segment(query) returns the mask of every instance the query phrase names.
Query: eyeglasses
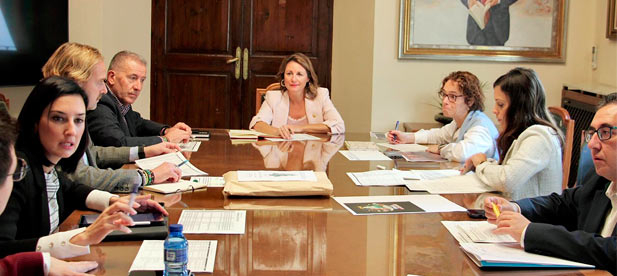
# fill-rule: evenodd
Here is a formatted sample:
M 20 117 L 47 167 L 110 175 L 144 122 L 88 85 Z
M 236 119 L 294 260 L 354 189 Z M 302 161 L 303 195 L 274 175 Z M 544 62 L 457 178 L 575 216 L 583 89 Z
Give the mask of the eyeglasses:
M 447 94 L 442 90 L 441 89 L 438 93 L 439 96 L 442 101 L 445 98 L 443 97 L 447 97 L 449 101 L 453 103 L 457 101 L 455 100 L 460 97 L 464 97 L 464 95 L 461 95 Z
M 617 129 L 617 126 L 604 126 L 606 127 L 601 127 L 596 130 L 595 130 L 591 128 L 584 131 L 585 139 L 586 142 L 589 142 L 594 134 L 597 133 L 598 137 L 599 140 L 602 141 L 610 139 L 612 136 L 612 130 Z
M 17 165 L 14 173 L 10 174 L 7 174 L 7 176 L 11 176 L 12 174 L 13 181 L 17 182 L 23 180 L 27 173 L 29 169 L 29 167 L 27 163 L 24 159 L 20 158 L 17 158 Z

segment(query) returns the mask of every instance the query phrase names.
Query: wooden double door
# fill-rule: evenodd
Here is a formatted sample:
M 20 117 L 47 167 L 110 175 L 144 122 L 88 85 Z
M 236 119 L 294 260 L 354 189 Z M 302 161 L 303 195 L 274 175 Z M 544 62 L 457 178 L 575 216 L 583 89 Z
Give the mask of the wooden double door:
M 295 52 L 301 52 L 310 57 L 319 78 L 320 86 L 330 88 L 333 0 L 152 0 L 152 35 L 151 118 L 156 121 L 172 124 L 182 121 L 193 127 L 228 128 L 246 128 L 255 112 L 255 88 L 263 88 L 275 81 L 275 76 L 284 57 Z

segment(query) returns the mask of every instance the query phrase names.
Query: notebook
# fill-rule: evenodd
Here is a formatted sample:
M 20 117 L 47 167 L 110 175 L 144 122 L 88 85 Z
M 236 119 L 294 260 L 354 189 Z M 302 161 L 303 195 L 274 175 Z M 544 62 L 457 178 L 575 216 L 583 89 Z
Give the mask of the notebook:
M 146 186 L 142 189 L 165 194 L 180 192 L 189 191 L 194 191 L 194 190 L 207 187 L 208 183 L 201 183 L 188 181 L 184 180 L 180 180 L 179 182 L 175 183 L 165 183 L 153 185 Z

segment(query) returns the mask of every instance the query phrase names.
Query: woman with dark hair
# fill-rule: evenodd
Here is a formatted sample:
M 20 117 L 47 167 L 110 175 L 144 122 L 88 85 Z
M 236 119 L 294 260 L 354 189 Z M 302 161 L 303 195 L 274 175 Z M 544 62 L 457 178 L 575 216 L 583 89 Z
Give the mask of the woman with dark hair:
M 391 130 L 387 135 L 389 142 L 394 144 L 405 143 L 431 144 L 427 151 L 439 154 L 444 158 L 453 161 L 463 162 L 476 153 L 483 153 L 492 158 L 498 159 L 498 154 L 495 141 L 499 134 L 494 124 L 484 113 L 484 94 L 481 88 L 480 82 L 474 74 L 464 71 L 457 71 L 451 73 L 442 80 L 442 84 L 438 94 L 442 101 L 442 111 L 445 116 L 453 118 L 452 122 L 440 128 L 419 131 L 414 133 L 406 133 L 396 130 Z
M 85 116 L 88 100 L 83 90 L 73 81 L 59 77 L 51 77 L 41 81 L 33 90 L 27 99 L 18 118 L 18 123 L 20 128 L 16 144 L 17 156 L 29 164 L 30 169 L 22 180 L 17 182 L 14 186 L 5 211 L 0 217 L 0 256 L 25 251 L 39 251 L 48 252 L 54 257 L 65 258 L 89 253 L 89 245 L 99 243 L 106 235 L 115 230 L 130 232 L 127 227 L 133 224 L 132 219 L 126 215 L 137 213 L 126 204 L 127 198 L 120 198 L 107 192 L 99 191 L 85 185 L 71 182 L 62 172 L 56 172 L 55 165 L 62 164 L 65 173 L 74 171 L 87 145 L 87 137 Z M 64 232 L 58 232 L 58 226 L 76 209 L 85 210 L 90 209 L 103 211 L 99 217 L 91 226 Z M 153 208 L 165 214 L 165 210 L 155 202 L 139 196 L 138 203 L 130 207 Z
M 560 193 L 562 180 L 562 150 L 563 138 L 561 133 L 549 113 L 545 103 L 545 91 L 536 73 L 532 69 L 516 68 L 497 79 L 493 85 L 495 94 L 495 106 L 493 111 L 500 125 L 500 135 L 497 142 L 500 157 L 500 161 L 489 159 L 483 154 L 476 154 L 466 161 L 463 172 L 475 169 L 477 175 L 482 182 L 503 192 L 505 196 L 513 200 L 530 197 L 547 195 L 553 192 Z
M 280 136 L 286 139 L 290 139 L 292 133 L 325 133 L 340 134 L 346 132 L 343 120 L 330 99 L 328 90 L 318 86 L 318 78 L 308 57 L 300 53 L 295 53 L 284 59 L 277 74 L 277 79 L 281 82 L 280 89 L 267 92 L 263 103 L 257 115 L 252 118 L 249 128 L 268 134 Z

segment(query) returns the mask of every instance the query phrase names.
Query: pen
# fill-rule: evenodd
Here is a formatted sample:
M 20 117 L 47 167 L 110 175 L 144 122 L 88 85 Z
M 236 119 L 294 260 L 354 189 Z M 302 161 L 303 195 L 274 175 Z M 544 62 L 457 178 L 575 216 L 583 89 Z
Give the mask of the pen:
M 494 203 L 492 203 L 492 207 L 494 212 L 497 218 L 498 217 L 500 216 L 500 212 L 498 206 Z
M 189 160 L 188 159 L 183 161 L 177 165 L 175 166 L 179 167 L 187 163 Z
M 136 196 L 138 192 L 139 186 L 141 186 L 137 184 L 133 184 L 131 188 L 129 200 L 128 205 L 131 209 L 133 209 L 133 205 L 135 201 Z
M 397 119 L 394 130 L 398 130 L 399 122 Z M 396 134 L 393 134 L 393 138 L 395 142 L 398 138 Z

